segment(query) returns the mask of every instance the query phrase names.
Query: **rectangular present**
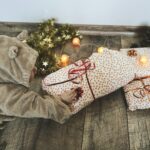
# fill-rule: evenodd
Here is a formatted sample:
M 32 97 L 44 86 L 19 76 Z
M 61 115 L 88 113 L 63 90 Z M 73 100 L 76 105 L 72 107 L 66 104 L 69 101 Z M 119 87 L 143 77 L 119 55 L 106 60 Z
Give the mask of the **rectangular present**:
M 129 110 L 133 111 L 139 109 L 146 109 L 150 108 L 150 78 L 148 77 L 144 77 L 146 78 L 142 78 L 131 81 L 130 83 L 124 86 L 124 90 L 126 99 L 129 109 Z
M 150 48 L 144 47 L 142 48 L 126 48 L 120 49 L 121 53 L 129 57 L 133 62 L 134 66 L 136 70 L 135 77 L 138 78 L 148 76 L 150 76 Z
M 132 63 L 127 56 L 123 55 L 119 52 L 114 50 L 104 49 L 103 53 L 93 53 L 90 57 L 85 60 L 80 60 L 61 69 L 47 76 L 43 81 L 43 89 L 49 93 L 49 94 L 56 95 L 61 94 L 73 88 L 79 87 L 78 96 L 78 100 L 74 102 L 71 105 L 73 115 L 88 105 L 96 99 L 112 92 L 125 85 L 130 81 L 133 80 L 135 73 L 134 68 Z

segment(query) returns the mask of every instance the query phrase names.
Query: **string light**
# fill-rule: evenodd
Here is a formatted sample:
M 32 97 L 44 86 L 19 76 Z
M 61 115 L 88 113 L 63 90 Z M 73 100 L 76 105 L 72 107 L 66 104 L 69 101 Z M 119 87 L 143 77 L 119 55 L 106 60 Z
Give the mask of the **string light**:
M 73 46 L 75 46 L 79 47 L 80 45 L 80 39 L 76 37 L 74 38 L 73 38 L 72 42 Z
M 98 53 L 101 53 L 99 54 L 103 53 L 104 49 L 104 47 L 100 47 L 97 49 Z
M 65 54 L 64 53 L 61 57 L 61 66 L 64 67 L 68 65 L 69 63 L 69 56 Z
M 148 62 L 148 60 L 146 56 L 141 56 L 139 60 L 140 64 L 142 65 L 146 65 Z

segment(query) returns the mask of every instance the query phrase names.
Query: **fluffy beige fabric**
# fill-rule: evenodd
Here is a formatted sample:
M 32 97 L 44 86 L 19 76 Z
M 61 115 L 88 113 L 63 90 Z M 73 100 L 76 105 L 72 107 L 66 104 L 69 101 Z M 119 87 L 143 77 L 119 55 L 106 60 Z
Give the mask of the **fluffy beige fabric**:
M 52 119 L 60 123 L 64 123 L 65 120 L 70 117 L 71 113 L 70 110 L 67 105 L 66 105 L 61 101 L 61 97 L 57 96 L 48 96 L 41 97 L 36 93 L 32 91 L 29 90 L 30 85 L 29 80 L 31 72 L 35 64 L 38 54 L 35 50 L 31 48 L 26 44 L 20 41 L 24 39 L 19 40 L 19 35 L 17 38 L 0 35 L 0 94 L 0 114 L 4 116 L 0 118 L 2 119 L 0 122 L 2 122 L 2 120 L 7 120 L 5 116 L 13 116 L 17 117 L 30 118 L 34 117 L 39 118 L 47 118 Z M 23 35 L 21 35 L 22 39 Z M 14 117 L 12 117 L 13 121 Z

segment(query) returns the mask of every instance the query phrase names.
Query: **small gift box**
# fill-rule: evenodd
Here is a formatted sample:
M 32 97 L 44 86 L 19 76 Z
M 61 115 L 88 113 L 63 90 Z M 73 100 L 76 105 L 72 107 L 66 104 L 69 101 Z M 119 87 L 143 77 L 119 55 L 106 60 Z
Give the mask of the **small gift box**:
M 74 114 L 78 112 L 80 110 L 85 107 L 96 99 L 112 92 L 121 87 L 125 85 L 130 81 L 134 79 L 135 72 L 134 67 L 132 63 L 127 56 L 122 55 L 120 52 L 112 50 L 104 49 L 103 53 L 93 53 L 88 59 L 84 60 L 80 60 L 55 72 L 47 76 L 43 81 L 43 89 L 47 91 L 49 93 L 53 95 L 54 94 L 58 95 L 64 93 L 64 92 L 77 87 L 77 101 L 74 101 L 71 105 L 73 115 Z
M 150 77 L 144 77 L 146 78 L 142 78 L 131 81 L 130 83 L 125 86 L 124 85 L 125 96 L 127 101 L 128 107 L 129 105 L 129 110 L 133 111 L 137 109 L 146 109 L 150 108 Z
M 136 70 L 135 77 L 138 78 L 148 76 L 150 75 L 150 48 L 129 48 L 125 49 L 122 49 L 120 50 L 122 54 L 123 54 L 129 57 L 133 62 L 134 66 Z

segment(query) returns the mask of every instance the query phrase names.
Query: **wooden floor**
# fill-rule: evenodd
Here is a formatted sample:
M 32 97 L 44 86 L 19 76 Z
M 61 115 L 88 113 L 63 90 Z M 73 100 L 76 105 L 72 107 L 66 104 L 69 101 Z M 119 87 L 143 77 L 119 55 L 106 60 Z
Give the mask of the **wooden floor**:
M 0 150 L 66 150 L 150 150 L 150 110 L 144 110 L 132 112 L 127 109 L 127 107 L 123 91 L 121 88 L 113 93 L 99 99 L 83 110 L 74 116 L 66 123 L 62 125 L 50 120 L 40 119 L 18 119 L 14 121 L 7 124 L 5 130 L 2 131 L 0 135 L 0 143 L 1 145 Z M 110 36 L 96 36 L 85 36 L 83 43 L 94 43 L 98 45 L 103 45 L 105 40 L 105 45 L 113 49 L 119 49 L 122 47 L 129 47 L 131 43 L 136 42 L 136 39 L 132 37 L 124 35 Z M 19 29 L 14 27 L 2 24 L 0 27 L 0 34 L 16 35 L 20 30 L 20 25 Z M 35 79 L 32 84 L 32 89 L 40 93 L 40 79 Z M 81 52 L 81 55 L 89 55 L 89 52 Z M 23 26 L 23 28 L 32 29 L 31 26 Z

